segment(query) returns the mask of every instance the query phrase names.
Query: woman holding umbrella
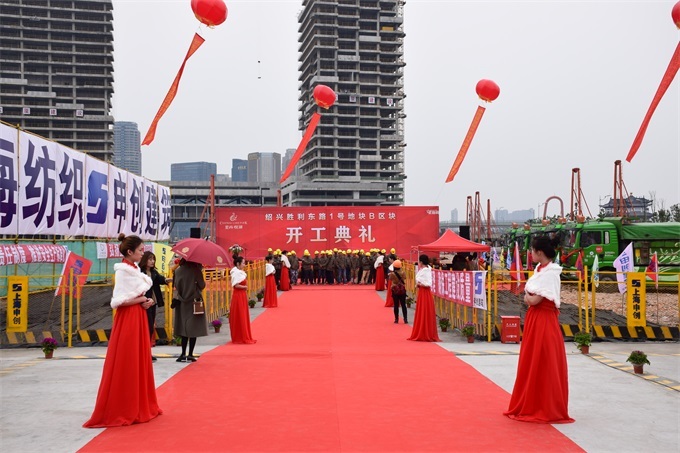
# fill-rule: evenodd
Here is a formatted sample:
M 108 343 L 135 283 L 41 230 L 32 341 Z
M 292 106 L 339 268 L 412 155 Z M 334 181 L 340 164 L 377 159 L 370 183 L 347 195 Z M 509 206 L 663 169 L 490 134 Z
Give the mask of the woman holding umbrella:
M 247 273 L 243 270 L 244 266 L 243 257 L 237 257 L 233 260 L 236 267 L 231 271 L 231 283 L 233 290 L 231 302 L 229 320 L 232 343 L 239 344 L 253 344 L 257 341 L 252 338 L 250 326 L 250 315 L 248 306 L 247 289 Z
M 193 355 L 197 337 L 208 336 L 207 318 L 205 313 L 195 313 L 194 302 L 202 300 L 202 291 L 206 286 L 202 271 L 202 265 L 196 262 L 192 262 L 182 258 L 179 265 L 174 274 L 174 281 L 177 299 L 181 302 L 175 309 L 174 326 L 175 335 L 181 336 L 181 344 L 182 350 L 177 362 L 194 362 L 198 359 Z M 190 352 L 186 355 L 188 344 Z

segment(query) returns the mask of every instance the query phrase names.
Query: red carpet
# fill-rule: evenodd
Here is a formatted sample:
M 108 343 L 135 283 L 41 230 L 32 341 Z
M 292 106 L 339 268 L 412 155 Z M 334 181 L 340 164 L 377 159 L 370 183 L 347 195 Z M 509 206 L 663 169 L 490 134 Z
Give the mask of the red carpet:
M 407 341 L 411 326 L 393 323 L 393 314 L 371 287 L 298 287 L 280 296 L 278 308 L 267 310 L 252 323 L 253 337 L 259 341 L 252 345 L 225 345 L 201 356 L 198 362 L 187 366 L 158 389 L 158 399 L 164 414 L 149 423 L 105 430 L 80 451 L 190 451 L 213 452 L 307 451 L 338 452 L 371 451 L 389 452 L 410 451 L 582 451 L 579 447 L 551 426 L 517 422 L 502 416 L 510 396 L 471 367 L 433 343 Z

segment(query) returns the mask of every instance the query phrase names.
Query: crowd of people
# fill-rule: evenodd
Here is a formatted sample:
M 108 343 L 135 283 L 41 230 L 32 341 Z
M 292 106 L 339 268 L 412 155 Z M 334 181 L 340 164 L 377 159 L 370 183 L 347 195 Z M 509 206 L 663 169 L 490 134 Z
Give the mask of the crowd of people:
M 289 251 L 269 248 L 268 253 L 272 256 L 271 263 L 275 271 L 275 280 L 278 289 L 285 291 L 298 284 L 309 285 L 337 285 L 356 284 L 373 285 L 382 283 L 384 287 L 390 265 L 397 259 L 396 251 L 393 247 L 388 253 L 386 249 L 355 250 L 349 249 L 315 250 L 313 253 L 306 249 L 300 258 L 294 250 Z M 378 273 L 382 266 L 382 278 Z
M 160 286 L 173 281 L 160 275 L 155 268 L 155 255 L 145 251 L 140 237 L 121 234 L 119 250 L 125 259 L 114 267 L 116 273 L 111 305 L 116 312 L 93 415 L 83 426 L 89 428 L 120 426 L 147 422 L 163 413 L 157 402 L 150 350 L 154 327 L 155 308 L 164 304 Z M 536 271 L 526 284 L 525 302 L 528 307 L 516 380 L 508 410 L 503 413 L 513 419 L 538 423 L 570 423 L 574 420 L 568 416 L 568 371 L 559 320 L 561 266 L 554 263 L 555 244 L 546 238 L 538 238 L 533 241 L 531 253 L 538 264 Z M 399 308 L 407 324 L 405 276 L 395 250 L 341 250 L 304 251 L 302 258 L 298 259 L 295 251 L 270 250 L 271 254 L 265 257 L 266 288 L 264 307 L 277 307 L 276 291 L 289 289 L 300 281 L 307 285 L 374 284 L 377 291 L 388 290 L 387 301 L 393 303 L 396 324 L 399 320 Z M 203 305 L 201 293 L 205 286 L 201 264 L 182 259 L 174 271 L 174 293 L 171 306 L 174 310 L 174 332 L 182 338 L 182 352 L 177 362 L 193 362 L 198 359 L 193 355 L 197 337 L 208 335 L 205 312 L 197 309 Z M 420 255 L 415 280 L 417 291 L 417 306 L 410 341 L 440 341 L 436 325 L 436 315 L 432 291 L 432 269 L 428 255 Z M 231 342 L 235 344 L 255 344 L 250 327 L 250 314 L 247 303 L 247 276 L 243 257 L 235 256 L 230 275 L 232 294 L 230 318 Z

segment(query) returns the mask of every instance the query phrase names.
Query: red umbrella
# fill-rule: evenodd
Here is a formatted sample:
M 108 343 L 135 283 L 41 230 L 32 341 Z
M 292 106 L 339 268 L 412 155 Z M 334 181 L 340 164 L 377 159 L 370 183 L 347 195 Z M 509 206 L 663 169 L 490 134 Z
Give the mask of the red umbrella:
M 188 261 L 200 263 L 207 267 L 229 267 L 233 266 L 232 260 L 228 253 L 224 248 L 213 242 L 207 240 L 196 238 L 188 238 L 178 242 L 172 249 L 174 253 Z

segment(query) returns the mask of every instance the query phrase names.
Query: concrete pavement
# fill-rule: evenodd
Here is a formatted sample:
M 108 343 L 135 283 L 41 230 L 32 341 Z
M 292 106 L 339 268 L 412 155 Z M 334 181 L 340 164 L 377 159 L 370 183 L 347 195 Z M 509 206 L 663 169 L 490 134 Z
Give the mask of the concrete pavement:
M 590 356 L 581 355 L 573 343 L 565 343 L 569 367 L 570 389 L 570 415 L 577 420 L 574 424 L 554 426 L 588 452 L 680 452 L 680 391 L 671 388 L 680 381 L 680 346 L 677 342 L 593 343 Z M 106 347 L 81 347 L 72 349 L 60 348 L 55 351 L 55 359 L 45 360 L 40 349 L 0 349 L 0 451 L 53 452 L 74 452 L 98 434 L 102 430 L 80 428 L 92 413 L 101 373 Z M 509 393 L 514 383 L 519 345 L 479 342 L 469 344 L 456 331 L 441 334 L 442 342 L 438 345 L 455 354 Z M 160 358 L 154 365 L 157 387 L 189 364 L 174 362 L 180 348 L 176 346 L 156 346 L 152 352 Z M 645 366 L 646 378 L 612 366 L 617 363 L 624 364 L 628 353 L 634 349 L 641 349 L 648 353 L 651 365 Z M 198 338 L 197 349 L 199 354 L 229 341 L 229 328 L 225 325 L 220 333 Z M 385 308 L 385 322 L 392 323 L 391 309 Z M 253 318 L 264 311 L 260 308 L 250 310 Z M 647 379 L 651 375 L 660 377 L 656 381 Z M 596 361 L 593 356 L 605 357 Z

